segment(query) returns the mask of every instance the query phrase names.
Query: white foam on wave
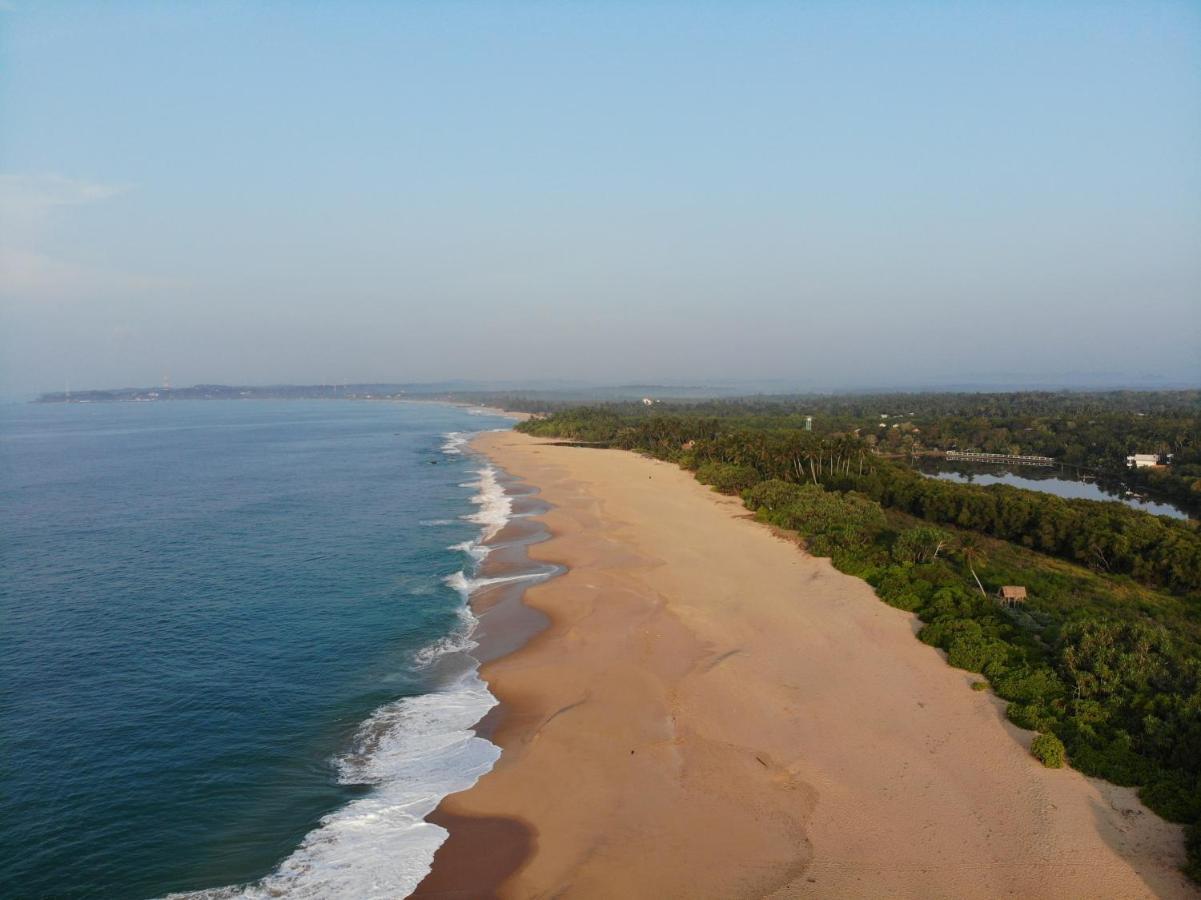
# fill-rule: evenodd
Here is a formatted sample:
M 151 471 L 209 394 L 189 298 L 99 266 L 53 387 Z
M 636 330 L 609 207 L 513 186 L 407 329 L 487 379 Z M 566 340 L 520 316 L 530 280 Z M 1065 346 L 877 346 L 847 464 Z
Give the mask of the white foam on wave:
M 441 449 L 445 453 L 449 455 L 461 455 L 463 446 L 467 444 L 470 439 L 471 434 L 467 432 L 449 432 L 444 435 L 444 442 Z
M 450 634 L 419 650 L 414 657 L 415 663 L 422 668 L 426 668 L 448 653 L 467 652 L 479 646 L 472 636 L 478 621 L 468 604 L 464 603 L 457 611 L 459 622 Z
M 203 900 L 291 898 L 330 898 L 352 900 L 406 897 L 429 872 L 434 853 L 447 837 L 446 830 L 423 820 L 446 795 L 469 788 L 492 767 L 501 752 L 496 745 L 475 735 L 472 728 L 497 702 L 473 669 L 446 690 L 403 699 L 382 707 L 359 728 L 352 750 L 337 762 L 341 783 L 371 785 L 371 792 L 323 818 L 320 824 L 272 874 L 253 884 L 169 896 L 178 900 Z
M 490 554 L 492 550 L 491 546 L 483 544 L 478 541 L 465 541 L 457 544 L 451 545 L 448 549 L 465 553 L 470 556 L 476 565 L 478 566 L 480 562 Z
M 507 576 L 488 577 L 482 578 L 470 577 L 461 571 L 447 577 L 446 583 L 458 591 L 466 598 L 479 588 L 497 584 L 530 580 L 539 580 L 545 578 L 548 573 L 541 571 L 530 572 Z
M 446 795 L 465 790 L 492 767 L 501 752 L 497 746 L 473 733 L 473 727 L 497 702 L 473 666 L 449 685 L 430 693 L 401 699 L 380 708 L 360 726 L 349 750 L 335 761 L 340 783 L 372 786 L 368 794 L 327 815 L 271 875 L 255 883 L 170 895 L 171 900 L 266 900 L 270 898 L 370 900 L 407 897 L 430 871 L 434 855 L 448 835 L 445 829 L 424 821 Z M 460 593 L 459 622 L 452 633 L 415 653 L 414 664 L 423 668 L 450 654 L 469 651 L 477 645 L 472 637 L 478 622 L 468 603 L 472 592 L 489 584 L 545 577 L 543 573 L 481 579 L 460 570 L 444 580 Z M 489 551 L 483 542 L 496 535 L 511 515 L 512 502 L 500 485 L 493 467 L 479 469 L 478 493 L 472 499 L 480 511 L 466 518 L 481 525 L 480 538 L 454 547 L 470 554 L 478 563 Z M 470 434 L 448 433 L 443 452 L 459 455 Z
M 478 471 L 480 479 L 468 486 L 478 487 L 478 493 L 472 498 L 472 502 L 481 508 L 478 512 L 465 518 L 482 526 L 483 532 L 477 543 L 486 542 L 499 533 L 512 516 L 512 500 L 498 480 L 495 468 L 488 465 Z

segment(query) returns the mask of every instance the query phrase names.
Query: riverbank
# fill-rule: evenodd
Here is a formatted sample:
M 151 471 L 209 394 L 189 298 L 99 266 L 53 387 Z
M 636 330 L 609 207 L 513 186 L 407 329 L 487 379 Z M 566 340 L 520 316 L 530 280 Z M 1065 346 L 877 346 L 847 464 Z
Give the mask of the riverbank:
M 936 651 L 912 639 L 917 620 L 880 602 L 868 587 L 752 522 L 738 501 L 714 494 L 676 467 L 627 453 L 550 445 L 507 431 L 482 435 L 475 446 L 511 474 L 541 488 L 550 540 L 529 547 L 530 558 L 567 567 L 566 574 L 526 590 L 524 604 L 547 615 L 551 624 L 516 652 L 487 661 L 482 671 L 504 712 L 486 726 L 503 751 L 499 764 L 470 790 L 446 799 L 435 816 L 452 830 L 418 896 L 743 897 L 829 896 L 1080 897 L 1196 896 L 1178 869 L 1184 858 L 1180 830 L 1147 812 L 1129 790 L 1041 766 L 1025 752 L 1031 735 L 1005 722 L 999 700 L 968 689 L 975 677 L 947 666 Z

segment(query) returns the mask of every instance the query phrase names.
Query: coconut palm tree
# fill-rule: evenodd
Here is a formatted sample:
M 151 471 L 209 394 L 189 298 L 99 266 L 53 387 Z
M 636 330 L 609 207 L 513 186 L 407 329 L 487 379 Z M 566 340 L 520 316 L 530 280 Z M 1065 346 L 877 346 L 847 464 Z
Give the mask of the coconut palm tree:
M 977 574 L 974 565 L 984 565 L 986 560 L 982 542 L 974 536 L 966 535 L 961 539 L 959 550 L 962 557 L 978 587 L 983 597 L 987 599 L 988 595 Z

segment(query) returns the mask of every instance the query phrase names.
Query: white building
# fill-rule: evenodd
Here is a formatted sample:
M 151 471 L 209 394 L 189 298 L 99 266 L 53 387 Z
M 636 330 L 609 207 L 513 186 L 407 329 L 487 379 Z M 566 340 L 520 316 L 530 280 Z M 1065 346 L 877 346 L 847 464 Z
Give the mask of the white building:
M 1137 468 L 1152 467 L 1160 465 L 1160 458 L 1158 454 L 1134 454 L 1126 457 L 1127 466 L 1131 468 Z

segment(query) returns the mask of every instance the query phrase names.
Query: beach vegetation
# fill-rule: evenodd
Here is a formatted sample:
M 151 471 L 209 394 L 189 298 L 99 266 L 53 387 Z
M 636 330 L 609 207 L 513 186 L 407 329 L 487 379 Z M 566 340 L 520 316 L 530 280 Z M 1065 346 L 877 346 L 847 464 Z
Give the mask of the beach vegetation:
M 697 480 L 704 484 L 710 485 L 717 491 L 727 494 L 738 494 L 754 485 L 760 480 L 757 471 L 750 467 L 718 462 L 706 462 L 696 469 Z
M 953 535 L 946 530 L 928 526 L 920 526 L 902 531 L 892 546 L 892 556 L 897 562 L 920 564 L 936 560 L 952 546 Z
M 745 505 L 751 509 L 768 513 L 779 510 L 794 503 L 799 502 L 807 487 L 778 479 L 770 479 L 758 483 L 744 490 L 742 495 Z
M 1031 746 L 1031 753 L 1048 768 L 1062 768 L 1067 758 L 1065 746 L 1059 738 L 1052 734 L 1039 734 L 1034 739 Z

